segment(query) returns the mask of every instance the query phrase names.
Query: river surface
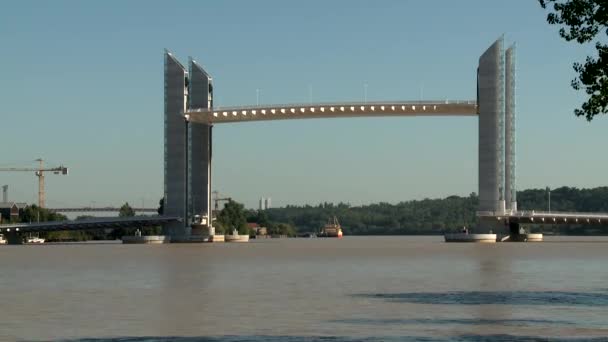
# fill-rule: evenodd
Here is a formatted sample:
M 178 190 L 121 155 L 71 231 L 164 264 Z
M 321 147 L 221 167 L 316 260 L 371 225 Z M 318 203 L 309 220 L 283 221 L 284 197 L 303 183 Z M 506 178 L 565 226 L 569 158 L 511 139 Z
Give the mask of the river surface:
M 211 341 L 216 342 L 257 341 L 500 341 L 589 340 L 605 341 L 608 334 L 608 239 L 604 237 L 553 237 L 542 243 L 445 244 L 440 237 L 346 237 L 342 239 L 278 239 L 256 240 L 246 244 L 183 244 L 161 245 L 77 244 L 26 246 L 0 246 L 0 341 Z

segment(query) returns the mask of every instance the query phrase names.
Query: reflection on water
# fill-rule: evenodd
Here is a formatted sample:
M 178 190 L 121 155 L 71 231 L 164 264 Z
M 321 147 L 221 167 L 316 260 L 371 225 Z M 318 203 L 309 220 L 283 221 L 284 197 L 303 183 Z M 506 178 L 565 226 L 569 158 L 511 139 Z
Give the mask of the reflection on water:
M 518 305 L 550 305 L 554 306 L 558 305 L 573 306 L 608 306 L 608 294 L 588 292 L 535 291 L 458 291 L 454 292 L 431 292 L 409 293 L 369 294 L 359 294 L 354 296 L 383 299 L 395 302 L 426 304 L 472 305 L 495 304 Z

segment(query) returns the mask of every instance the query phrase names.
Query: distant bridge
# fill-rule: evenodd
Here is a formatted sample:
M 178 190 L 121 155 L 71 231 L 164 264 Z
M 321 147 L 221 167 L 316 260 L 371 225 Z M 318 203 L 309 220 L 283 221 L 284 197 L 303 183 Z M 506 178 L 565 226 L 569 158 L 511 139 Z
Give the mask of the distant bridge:
M 61 221 L 34 223 L 20 223 L 16 224 L 0 225 L 0 233 L 6 234 L 17 233 L 60 231 L 96 229 L 107 229 L 126 227 L 133 227 L 156 226 L 173 222 L 180 222 L 183 220 L 179 217 L 163 216 L 137 216 L 133 217 L 107 218 L 100 218 L 83 220 L 69 221 Z
M 121 208 L 113 207 L 69 207 L 65 208 L 49 208 L 50 211 L 63 213 L 72 212 L 119 212 Z M 144 213 L 145 212 L 157 213 L 159 209 L 155 208 L 131 208 L 136 212 Z

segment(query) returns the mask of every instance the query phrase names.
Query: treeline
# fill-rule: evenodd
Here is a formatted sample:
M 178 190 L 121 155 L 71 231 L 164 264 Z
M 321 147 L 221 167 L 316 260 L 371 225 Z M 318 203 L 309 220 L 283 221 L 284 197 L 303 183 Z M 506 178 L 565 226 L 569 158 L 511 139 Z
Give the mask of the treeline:
M 476 223 L 476 214 L 478 203 L 478 195 L 472 192 L 468 197 L 452 196 L 441 199 L 430 199 L 406 201 L 395 204 L 382 203 L 360 206 L 352 206 L 347 203 L 322 203 L 315 206 L 299 206 L 289 205 L 283 208 L 276 208 L 265 210 L 270 221 L 286 222 L 296 227 L 298 232 L 317 232 L 333 215 L 337 216 L 346 235 L 404 235 L 437 234 L 459 230 L 463 226 L 474 227 Z M 608 212 L 608 186 L 589 189 L 581 189 L 570 187 L 561 187 L 550 190 L 550 206 L 552 211 Z M 530 189 L 518 192 L 517 197 L 519 210 L 545 211 L 549 209 L 549 191 L 545 189 Z M 544 226 L 529 226 L 534 231 L 542 230 L 547 233 L 564 234 L 608 234 L 608 226 L 556 225 L 546 225 Z
M 292 237 L 296 235 L 295 227 L 286 223 L 273 221 L 269 219 L 265 211 L 248 210 L 244 208 L 243 204 L 231 200 L 226 203 L 213 224 L 217 234 L 230 234 L 234 228 L 241 234 L 254 236 L 258 233 L 249 227 L 248 223 L 255 223 L 262 227 L 266 228 L 267 235 L 275 235 Z
M 472 192 L 469 196 L 451 196 L 441 199 L 429 199 L 406 201 L 395 204 L 381 203 L 359 206 L 352 206 L 347 203 L 321 203 L 315 206 L 307 205 L 301 206 L 289 205 L 283 208 L 274 208 L 262 211 L 246 210 L 243 205 L 232 201 L 226 204 L 214 224 L 218 233 L 229 233 L 235 228 L 242 234 L 254 234 L 246 224 L 254 222 L 268 229 L 268 234 L 293 236 L 299 233 L 318 232 L 332 216 L 338 217 L 345 235 L 433 235 L 460 230 L 464 225 L 475 230 L 478 195 Z M 600 187 L 588 189 L 580 189 L 572 187 L 560 187 L 549 191 L 545 189 L 530 189 L 517 192 L 518 210 L 552 211 L 601 212 L 608 213 L 608 187 Z M 53 241 L 110 240 L 133 234 L 137 227 L 65 232 L 50 232 L 39 235 Z M 551 225 L 537 226 L 529 225 L 531 231 L 541 231 L 545 233 L 580 235 L 590 234 L 597 235 L 608 235 L 608 225 Z M 37 222 L 66 220 L 66 216 L 31 205 L 20 211 L 19 222 Z M 141 229 L 143 235 L 156 235 L 161 233 L 161 227 L 146 227 Z M 119 216 L 126 217 L 136 214 L 126 202 L 121 208 Z M 162 214 L 163 203 L 161 199 L 159 210 Z M 93 217 L 81 216 L 77 220 Z

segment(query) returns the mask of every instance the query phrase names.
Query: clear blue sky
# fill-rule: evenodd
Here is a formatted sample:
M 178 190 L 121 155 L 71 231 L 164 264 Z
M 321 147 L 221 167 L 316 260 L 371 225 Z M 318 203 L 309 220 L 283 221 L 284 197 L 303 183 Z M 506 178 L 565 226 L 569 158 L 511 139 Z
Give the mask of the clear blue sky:
M 503 32 L 508 42 L 517 42 L 518 78 L 518 188 L 570 185 L 589 188 L 607 184 L 608 166 L 605 149 L 608 118 L 601 117 L 590 124 L 571 113 L 584 97 L 570 88 L 573 61 L 582 60 L 592 47 L 566 43 L 545 20 L 546 14 L 535 1 L 316 1 L 176 1 L 3 1 L 0 12 L 0 141 L 2 148 L 0 166 L 31 166 L 37 157 L 72 168 L 69 177 L 50 175 L 47 179 L 48 206 L 121 204 L 125 201 L 155 206 L 162 194 L 163 116 L 163 48 L 168 48 L 185 63 L 191 55 L 214 76 L 216 105 L 255 104 L 257 88 L 262 103 L 309 102 L 309 86 L 313 86 L 313 101 L 362 100 L 364 83 L 368 83 L 368 100 L 418 100 L 423 89 L 424 99 L 475 99 L 475 72 L 479 55 Z M 253 208 L 260 196 L 271 196 L 275 206 L 338 200 L 355 204 L 383 201 L 391 202 L 477 192 L 477 122 L 475 118 L 383 118 L 363 119 L 285 121 L 215 126 L 214 136 L 214 188 Z M 0 173 L 0 183 L 10 185 L 11 199 L 35 203 L 38 183 L 32 173 Z

